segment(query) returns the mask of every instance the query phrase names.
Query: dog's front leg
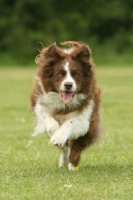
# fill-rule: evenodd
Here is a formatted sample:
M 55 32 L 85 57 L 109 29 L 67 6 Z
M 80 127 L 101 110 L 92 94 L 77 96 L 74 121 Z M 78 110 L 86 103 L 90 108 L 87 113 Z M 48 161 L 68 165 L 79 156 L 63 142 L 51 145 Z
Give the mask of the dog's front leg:
M 58 122 L 54 119 L 52 115 L 49 114 L 43 106 L 42 104 L 38 103 L 37 104 L 35 107 L 34 114 L 35 112 L 36 121 L 36 125 L 34 129 L 34 131 L 32 135 L 32 136 L 36 136 L 43 133 L 48 133 L 46 134 L 50 137 L 52 136 L 54 132 L 58 130 L 60 126 Z
M 76 139 L 80 136 L 81 136 L 88 132 L 87 131 L 89 127 L 89 122 L 87 121 L 85 122 L 84 120 L 83 124 L 80 120 L 75 119 L 75 121 L 74 119 L 67 121 L 54 133 L 54 134 L 51 138 L 50 142 L 54 145 L 57 146 L 63 147 L 67 140 L 71 140 Z M 86 127 L 84 129 L 83 125 L 84 123 Z
M 61 152 L 60 157 L 59 167 L 62 167 L 66 165 L 67 167 L 70 153 L 70 149 L 69 144 L 65 143 L 67 144 L 63 145 L 65 146 L 60 148 Z
M 89 129 L 90 121 L 91 116 L 93 111 L 94 106 L 94 102 L 92 99 L 89 104 L 84 110 L 82 113 L 76 113 L 78 112 L 73 113 L 73 116 L 71 117 L 62 124 L 61 126 L 54 134 L 51 138 L 50 142 L 54 145 L 63 147 L 67 140 L 72 140 L 76 139 L 81 136 L 85 135 Z
M 59 122 L 55 120 L 52 115 L 51 115 L 47 113 L 46 112 L 45 117 L 46 125 L 47 133 L 49 137 L 53 137 L 52 136 L 60 127 L 59 123 L 57 123 Z

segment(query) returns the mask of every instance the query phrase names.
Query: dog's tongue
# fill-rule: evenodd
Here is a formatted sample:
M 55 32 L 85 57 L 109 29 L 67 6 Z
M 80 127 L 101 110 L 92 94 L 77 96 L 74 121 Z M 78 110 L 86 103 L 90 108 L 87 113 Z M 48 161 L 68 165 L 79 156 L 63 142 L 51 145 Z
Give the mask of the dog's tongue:
M 67 103 L 71 102 L 73 98 L 74 94 L 73 92 L 68 92 L 62 91 L 61 95 L 63 99 L 64 102 Z

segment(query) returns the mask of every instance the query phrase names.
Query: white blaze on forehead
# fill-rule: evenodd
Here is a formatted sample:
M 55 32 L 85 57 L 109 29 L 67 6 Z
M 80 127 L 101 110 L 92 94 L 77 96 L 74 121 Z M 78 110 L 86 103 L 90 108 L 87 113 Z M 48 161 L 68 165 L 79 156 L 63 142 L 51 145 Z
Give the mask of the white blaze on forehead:
M 75 82 L 70 73 L 69 62 L 67 62 L 64 66 L 64 68 L 66 72 L 66 77 L 63 82 L 70 82 L 74 84 Z
M 62 98 L 65 103 L 70 103 L 72 100 L 77 90 L 77 86 L 75 81 L 71 75 L 70 70 L 70 63 L 68 62 L 66 62 L 64 66 L 63 65 L 65 72 L 66 70 L 66 76 L 65 76 L 63 81 L 62 81 L 59 90 L 60 88 L 60 93 Z M 70 83 L 72 87 L 71 87 L 69 91 L 70 92 L 66 91 L 67 90 L 65 85 L 68 84 Z

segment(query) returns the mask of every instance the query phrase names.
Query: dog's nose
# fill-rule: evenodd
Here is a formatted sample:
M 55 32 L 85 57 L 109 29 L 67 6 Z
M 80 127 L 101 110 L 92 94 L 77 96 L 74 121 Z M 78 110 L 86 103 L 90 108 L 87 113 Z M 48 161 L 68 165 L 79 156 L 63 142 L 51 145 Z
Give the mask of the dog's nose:
M 70 90 L 71 89 L 73 84 L 71 82 L 67 82 L 63 85 L 65 85 L 65 89 Z

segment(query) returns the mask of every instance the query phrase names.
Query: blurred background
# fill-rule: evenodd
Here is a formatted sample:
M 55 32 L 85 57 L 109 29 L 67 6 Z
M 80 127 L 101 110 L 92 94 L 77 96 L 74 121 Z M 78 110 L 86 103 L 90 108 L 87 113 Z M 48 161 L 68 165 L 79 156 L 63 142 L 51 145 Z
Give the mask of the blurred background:
M 72 40 L 85 42 L 89 45 L 93 52 L 93 56 L 97 62 L 101 64 L 112 63 L 132 63 L 133 59 L 133 0 L 114 0 L 110 1 L 102 0 L 84 0 L 80 1 L 74 0 L 35 0 L 0 0 L 0 7 L 1 8 L 0 15 L 0 56 L 1 64 L 32 64 L 36 55 L 38 54 L 38 48 L 41 50 L 42 46 L 39 42 L 43 43 L 44 46 L 47 46 L 54 42 L 58 44 L 62 41 Z

